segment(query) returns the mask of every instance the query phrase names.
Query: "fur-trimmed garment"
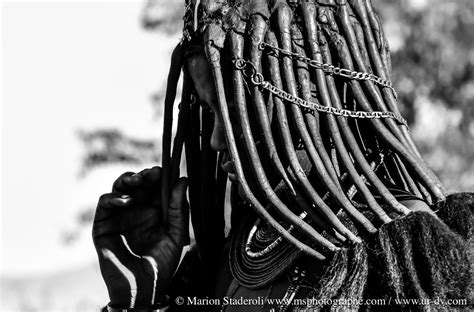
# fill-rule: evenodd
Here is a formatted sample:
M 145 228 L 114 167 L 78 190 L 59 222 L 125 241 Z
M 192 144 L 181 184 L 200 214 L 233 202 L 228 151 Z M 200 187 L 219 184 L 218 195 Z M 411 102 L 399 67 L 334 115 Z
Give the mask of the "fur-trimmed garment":
M 273 311 L 327 311 L 469 311 L 473 308 L 472 277 L 472 238 L 474 193 L 461 193 L 448 196 L 447 200 L 434 208 L 439 218 L 425 212 L 416 212 L 381 227 L 376 235 L 365 241 L 363 245 L 355 246 L 338 253 L 325 266 L 303 256 L 299 257 L 292 266 L 267 286 L 257 289 L 250 289 L 240 285 L 232 276 L 228 264 L 228 243 L 223 253 L 220 269 L 215 271 L 215 277 L 207 279 L 199 273 L 199 256 L 195 248 L 190 251 L 183 261 L 174 279 L 170 297 L 181 296 L 192 299 L 183 305 L 170 307 L 170 311 Z M 290 304 L 284 305 L 279 302 L 268 300 L 285 298 L 296 285 L 296 290 Z M 219 299 L 203 305 L 191 305 L 193 298 Z M 205 293 L 206 287 L 201 287 L 207 282 L 214 285 L 214 293 Z M 239 305 L 237 300 L 242 298 L 257 304 Z M 353 304 L 356 300 L 368 304 Z M 306 303 L 306 306 L 298 306 L 294 303 Z M 206 303 L 197 299 L 195 303 Z

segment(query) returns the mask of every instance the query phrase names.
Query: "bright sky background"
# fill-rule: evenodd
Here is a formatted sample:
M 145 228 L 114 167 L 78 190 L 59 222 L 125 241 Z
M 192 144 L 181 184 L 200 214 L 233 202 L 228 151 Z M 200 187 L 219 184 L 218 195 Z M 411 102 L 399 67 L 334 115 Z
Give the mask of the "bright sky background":
M 108 192 L 112 182 L 125 169 L 118 166 L 101 169 L 83 179 L 78 179 L 81 157 L 84 150 L 75 133 L 79 129 L 118 127 L 128 134 L 146 138 L 159 138 L 161 121 L 154 119 L 150 98 L 167 74 L 171 49 L 179 41 L 179 36 L 164 37 L 141 29 L 139 18 L 144 1 L 113 2 L 109 1 L 96 2 L 88 1 L 24 2 L 10 1 L 2 4 L 2 137 L 2 230 L 0 276 L 21 276 L 50 273 L 90 263 L 96 260 L 89 229 L 84 230 L 79 241 L 72 246 L 64 246 L 61 240 L 61 233 L 75 227 L 77 214 L 82 209 L 95 204 L 100 194 Z M 125 168 L 137 171 L 141 168 Z

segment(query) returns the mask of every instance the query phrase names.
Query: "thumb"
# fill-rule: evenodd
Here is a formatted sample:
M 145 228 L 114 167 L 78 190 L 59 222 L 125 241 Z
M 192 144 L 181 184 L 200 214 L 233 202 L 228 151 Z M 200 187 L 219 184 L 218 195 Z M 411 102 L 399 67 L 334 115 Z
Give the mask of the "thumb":
M 188 185 L 188 178 L 179 178 L 172 190 L 171 195 L 168 220 L 168 233 L 172 238 L 179 246 L 183 246 L 189 242 L 189 205 L 186 196 L 186 192 Z

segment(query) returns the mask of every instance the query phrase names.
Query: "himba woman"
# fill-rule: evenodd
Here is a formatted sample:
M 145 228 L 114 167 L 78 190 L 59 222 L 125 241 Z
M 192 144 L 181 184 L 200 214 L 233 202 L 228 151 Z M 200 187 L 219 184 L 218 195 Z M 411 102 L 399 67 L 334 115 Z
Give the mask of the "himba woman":
M 112 192 L 100 197 L 93 228 L 93 237 L 110 301 L 103 311 L 342 311 L 469 310 L 469 295 L 471 278 L 468 254 L 474 196 L 468 193 L 447 195 L 443 185 L 423 160 L 397 107 L 397 93 L 392 83 L 390 54 L 383 28 L 370 0 L 187 0 L 183 39 L 173 51 L 164 106 L 162 166 L 122 175 L 115 181 Z M 172 141 L 174 101 L 182 71 L 182 89 L 176 133 Z M 225 233 L 226 187 L 230 183 L 230 233 Z M 184 246 L 189 244 L 189 211 L 196 244 L 181 258 Z M 183 153 L 188 178 L 178 178 Z

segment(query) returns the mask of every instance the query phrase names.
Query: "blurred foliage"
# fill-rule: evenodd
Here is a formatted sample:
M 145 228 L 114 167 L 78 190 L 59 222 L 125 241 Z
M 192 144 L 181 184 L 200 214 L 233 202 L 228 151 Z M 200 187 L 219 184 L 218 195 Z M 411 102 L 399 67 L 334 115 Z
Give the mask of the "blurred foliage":
M 474 51 L 473 47 L 474 33 L 474 0 L 459 0 L 453 1 L 439 0 L 395 1 L 383 0 L 376 4 L 384 23 L 393 32 L 388 35 L 396 38 L 397 45 L 392 54 L 393 78 L 398 88 L 401 102 L 408 110 L 408 115 L 412 115 L 417 98 L 423 96 L 434 102 L 440 102 L 451 108 L 461 109 L 464 113 L 460 126 L 466 134 L 471 130 L 474 113 L 474 108 L 471 104 L 474 100 Z
M 474 185 L 474 14 L 474 0 L 404 0 L 398 1 L 380 0 L 373 1 L 382 19 L 392 50 L 393 79 L 400 97 L 400 103 L 404 114 L 411 123 L 415 139 L 428 163 L 451 191 L 474 191 Z
M 148 30 L 155 30 L 169 34 L 174 34 L 178 31 L 181 30 L 183 25 L 182 20 L 184 13 L 184 0 L 177 1 L 161 0 L 147 0 L 142 11 L 141 22 L 144 28 Z
M 100 129 L 91 131 L 81 130 L 78 132 L 78 136 L 83 143 L 86 151 L 82 161 L 82 166 L 81 175 L 84 175 L 99 166 L 107 164 L 120 163 L 138 164 L 154 162 L 155 163 L 159 162 L 161 157 L 158 152 L 158 147 L 155 142 L 148 140 L 130 137 L 124 134 L 120 131 L 116 129 Z

